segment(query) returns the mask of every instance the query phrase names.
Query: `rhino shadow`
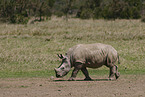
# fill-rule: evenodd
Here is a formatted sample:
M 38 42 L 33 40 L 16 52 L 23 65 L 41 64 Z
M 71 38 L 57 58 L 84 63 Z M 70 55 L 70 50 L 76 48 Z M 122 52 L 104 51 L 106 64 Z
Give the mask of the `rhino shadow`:
M 89 80 L 77 79 L 74 81 L 112 81 L 110 80 L 106 78 L 107 79 L 95 79 Z M 53 80 L 56 82 L 60 82 L 63 81 L 61 82 L 65 81 L 69 81 L 67 80 L 62 80 L 58 79 L 60 80 Z

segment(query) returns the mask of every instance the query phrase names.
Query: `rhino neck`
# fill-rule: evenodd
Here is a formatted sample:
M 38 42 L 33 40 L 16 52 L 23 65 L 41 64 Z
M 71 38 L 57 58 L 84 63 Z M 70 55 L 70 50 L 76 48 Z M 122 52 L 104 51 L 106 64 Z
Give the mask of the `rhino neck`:
M 74 65 L 74 63 L 72 57 L 69 57 L 69 65 L 71 69 Z
M 71 64 L 72 64 L 71 60 L 71 56 L 67 53 L 66 52 L 66 56 L 68 59 L 68 63 L 70 70 L 72 66 Z
M 68 65 L 71 70 L 72 67 L 70 58 L 68 61 Z

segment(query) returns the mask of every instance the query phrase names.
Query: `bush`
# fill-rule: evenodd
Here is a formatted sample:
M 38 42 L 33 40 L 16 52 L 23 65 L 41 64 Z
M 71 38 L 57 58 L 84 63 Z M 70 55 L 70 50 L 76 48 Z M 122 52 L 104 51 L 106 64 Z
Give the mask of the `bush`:
M 12 23 L 17 23 L 26 24 L 28 21 L 30 17 L 39 17 L 39 21 L 44 20 L 41 18 L 45 17 L 49 17 L 51 16 L 51 12 L 50 10 L 53 5 L 54 1 L 55 0 L 0 0 L 0 18 L 3 19 L 8 19 L 6 20 Z
M 145 22 L 145 16 L 143 16 L 141 20 L 143 22 Z
M 29 20 L 29 17 L 24 17 L 23 15 L 17 14 L 15 16 L 14 14 L 11 18 L 10 16 L 10 22 L 12 23 L 23 24 L 27 24 Z
M 54 14 L 59 17 L 61 17 L 65 14 L 63 12 L 59 11 L 57 12 L 54 13 Z
M 99 0 L 96 2 L 92 0 L 90 1 L 87 0 L 85 4 L 81 6 L 78 12 L 77 17 L 83 18 L 85 19 L 93 17 L 99 19 L 97 18 L 112 19 L 118 19 L 116 18 L 123 19 L 136 19 L 141 18 L 141 11 L 143 2 L 140 0 L 112 0 L 112 1 L 110 0 L 106 2 L 103 0 L 101 1 Z
M 83 10 L 80 15 L 80 18 L 84 19 L 88 19 L 93 17 L 93 11 L 90 9 L 85 9 L 87 10 Z

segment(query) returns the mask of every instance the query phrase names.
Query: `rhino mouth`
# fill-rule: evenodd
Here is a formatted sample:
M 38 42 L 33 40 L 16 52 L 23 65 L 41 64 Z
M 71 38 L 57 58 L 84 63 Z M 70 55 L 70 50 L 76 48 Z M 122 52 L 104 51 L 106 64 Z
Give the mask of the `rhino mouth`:
M 59 78 L 62 76 L 56 74 L 56 77 Z
M 57 71 L 55 70 L 56 76 L 58 78 L 62 78 L 64 76 L 57 74 Z
M 56 68 L 55 70 L 54 68 L 55 72 L 57 78 L 61 78 L 68 74 L 68 72 L 67 71 L 62 73 L 59 73 Z
M 68 74 L 66 72 L 64 75 L 60 75 L 56 73 L 56 77 L 59 78 L 61 78 L 65 76 L 66 75 Z
M 57 79 L 58 78 L 62 78 L 63 76 L 56 74 Z
M 66 75 L 68 74 L 66 73 L 63 75 L 61 75 L 57 74 L 57 71 L 56 73 L 56 77 L 59 78 L 61 78 L 65 76 Z

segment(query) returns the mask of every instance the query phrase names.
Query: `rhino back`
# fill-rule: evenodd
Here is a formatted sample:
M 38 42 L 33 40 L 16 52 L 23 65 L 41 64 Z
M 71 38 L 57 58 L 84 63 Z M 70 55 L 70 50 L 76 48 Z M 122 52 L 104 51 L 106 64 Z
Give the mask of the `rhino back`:
M 69 49 L 68 53 L 67 51 L 67 56 L 69 57 L 72 64 L 72 66 L 75 62 L 79 62 L 84 63 L 88 66 L 87 67 L 97 68 L 103 65 L 104 63 L 105 65 L 106 59 L 108 56 L 110 60 L 116 60 L 116 54 L 117 52 L 112 46 L 99 43 L 95 43 L 97 44 L 80 44 L 73 47 Z

